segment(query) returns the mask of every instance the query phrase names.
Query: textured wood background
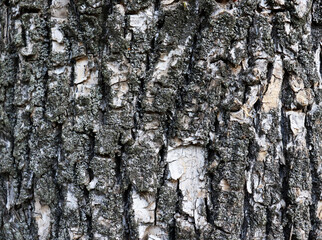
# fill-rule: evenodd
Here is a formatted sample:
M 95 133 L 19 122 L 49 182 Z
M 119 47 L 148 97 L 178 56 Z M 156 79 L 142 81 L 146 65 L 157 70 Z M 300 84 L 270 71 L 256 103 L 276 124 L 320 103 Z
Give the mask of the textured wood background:
M 78 239 L 82 240 L 127 239 L 166 240 L 182 239 L 277 240 L 311 240 L 322 239 L 321 91 L 322 87 L 321 70 L 322 0 L 249 0 L 227 1 L 203 0 L 14 0 L 0 1 L 0 239 L 15 240 Z

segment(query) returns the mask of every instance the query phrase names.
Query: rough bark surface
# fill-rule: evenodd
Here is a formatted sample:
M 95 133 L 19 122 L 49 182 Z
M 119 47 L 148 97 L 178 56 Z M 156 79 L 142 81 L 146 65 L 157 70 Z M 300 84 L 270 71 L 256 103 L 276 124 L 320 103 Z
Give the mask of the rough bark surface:
M 196 0 L 0 0 L 0 240 L 93 239 L 223 239 L 238 240 L 282 239 L 289 240 L 322 240 L 322 209 L 321 110 L 322 68 L 321 52 L 322 20 L 322 0 L 240 0 L 234 1 Z

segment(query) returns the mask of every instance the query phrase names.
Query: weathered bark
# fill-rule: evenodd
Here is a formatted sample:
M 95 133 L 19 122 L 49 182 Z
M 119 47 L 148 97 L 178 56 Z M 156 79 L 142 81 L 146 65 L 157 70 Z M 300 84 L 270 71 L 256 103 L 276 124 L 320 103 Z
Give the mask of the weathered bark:
M 0 239 L 171 239 L 304 239 L 322 239 L 321 91 L 322 87 L 321 70 L 322 0 L 240 0 L 236 1 L 194 0 L 91 0 L 6 0 L 0 2 L 0 195 Z

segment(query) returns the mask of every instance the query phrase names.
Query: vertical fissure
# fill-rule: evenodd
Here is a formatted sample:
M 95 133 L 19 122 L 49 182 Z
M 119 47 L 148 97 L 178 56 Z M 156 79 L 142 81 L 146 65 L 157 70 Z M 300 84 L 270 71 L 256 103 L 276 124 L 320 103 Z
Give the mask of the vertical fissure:
M 285 206 L 283 210 L 282 211 L 283 230 L 285 239 L 289 239 L 290 237 L 292 225 L 292 219 L 290 219 L 290 217 L 288 213 L 288 208 L 291 203 L 290 199 L 288 195 L 289 187 L 289 172 L 290 166 L 287 149 L 288 138 L 289 126 L 288 120 L 285 112 L 283 107 L 281 110 L 281 125 L 283 152 L 284 157 L 285 161 L 285 165 L 280 163 L 279 173 L 281 181 L 281 192 L 282 198 L 285 202 Z
M 247 235 L 249 227 L 250 221 L 249 213 L 251 208 L 250 207 L 250 197 L 251 197 L 247 190 L 247 187 L 245 182 L 244 191 L 244 197 L 243 214 L 244 216 L 241 227 L 240 239 L 242 240 L 246 240 L 247 239 Z
M 252 209 L 250 203 L 252 196 L 248 191 L 247 186 L 247 176 L 244 185 L 244 192 L 243 213 L 243 219 L 241 227 L 240 235 L 240 239 L 243 240 L 247 239 L 247 235 L 250 227 L 250 213 Z M 246 167 L 246 173 L 247 173 L 252 170 L 253 165 L 256 160 L 255 158 L 256 154 L 258 151 L 256 148 L 256 144 L 254 140 L 251 140 L 248 145 L 248 150 L 247 159 L 248 161 Z
M 166 146 L 164 145 L 163 144 L 159 152 L 159 163 L 160 169 L 163 169 L 163 173 L 161 178 L 160 181 L 159 185 L 157 188 L 155 200 L 154 220 L 154 225 L 157 225 L 157 213 L 159 201 L 160 193 L 162 186 L 164 186 L 166 180 L 167 172 L 167 168 L 165 164 Z
M 51 231 L 52 237 L 57 238 L 59 237 L 60 228 L 60 224 L 63 213 L 63 204 L 64 200 L 63 187 L 60 182 L 59 179 L 59 168 L 60 162 L 62 162 L 64 157 L 63 148 L 62 131 L 63 133 L 62 124 L 58 124 L 57 127 L 56 143 L 57 147 L 57 154 L 56 161 L 53 165 L 52 170 L 53 180 L 55 187 L 56 193 L 55 195 L 57 196 L 56 203 L 54 214 L 55 218 L 55 222 L 54 223 L 56 227 L 55 231 Z
M 129 240 L 133 239 L 134 236 L 133 231 L 131 225 L 131 196 L 132 186 L 130 183 L 127 188 L 124 190 L 123 195 L 123 216 L 124 234 L 124 238 L 125 240 Z
M 317 153 L 314 146 L 314 141 L 313 139 L 314 135 L 313 131 L 312 124 L 314 120 L 310 114 L 307 114 L 307 116 L 305 120 L 305 124 L 307 132 L 306 137 L 306 143 L 309 150 L 310 167 L 312 182 L 312 186 L 311 193 L 312 203 L 310 206 L 310 215 L 311 229 L 309 233 L 309 240 L 317 239 L 317 235 L 316 231 L 319 220 L 316 216 L 316 210 L 317 212 L 316 206 L 318 205 L 319 197 L 321 194 L 321 184 L 319 179 L 318 168 L 318 164 L 316 160 Z
M 92 211 L 90 197 L 90 192 L 87 188 L 86 186 L 83 186 L 84 195 L 86 204 L 86 211 L 87 229 L 87 233 L 89 240 L 92 240 L 94 236 L 92 229 L 93 231 L 92 222 L 93 222 L 92 215 Z M 94 158 L 95 154 L 95 134 L 93 133 L 91 133 L 87 136 L 89 136 L 89 154 L 87 166 L 87 171 L 89 175 L 89 179 L 90 181 L 94 178 L 94 174 L 92 169 L 90 168 L 92 159 Z

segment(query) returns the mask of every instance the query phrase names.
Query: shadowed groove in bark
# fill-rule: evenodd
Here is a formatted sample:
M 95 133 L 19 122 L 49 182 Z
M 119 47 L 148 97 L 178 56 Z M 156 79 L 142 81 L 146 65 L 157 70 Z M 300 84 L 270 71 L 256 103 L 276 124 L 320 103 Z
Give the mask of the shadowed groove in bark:
M 157 188 L 155 200 L 154 218 L 154 225 L 157 225 L 157 216 L 158 206 L 160 195 L 160 191 L 162 186 L 164 186 L 168 172 L 167 174 L 167 164 L 165 164 L 166 150 L 166 146 L 164 145 L 163 144 L 159 152 L 159 164 L 160 168 L 163 168 L 163 173 L 161 177 L 159 185 Z
M 72 120 L 72 125 L 76 124 L 75 123 L 76 111 L 76 104 L 75 97 L 74 93 L 72 91 L 73 96 L 71 97 L 70 106 L 70 113 Z M 70 62 L 71 64 L 71 69 L 70 82 L 70 86 L 72 90 L 73 91 L 75 91 L 75 67 L 76 61 L 73 59 L 72 58 Z
M 312 202 L 315 203 L 319 201 L 319 197 L 321 194 L 321 183 L 319 179 L 319 175 L 317 169 L 318 169 L 317 156 L 317 152 L 316 152 L 313 140 L 313 135 L 314 137 L 312 126 L 312 122 L 314 122 L 311 115 L 309 115 L 306 119 L 305 124 L 307 129 L 306 142 L 309 149 L 310 167 L 311 171 L 312 183 L 312 192 L 311 194 L 312 198 Z M 316 231 L 319 220 L 316 216 L 317 210 L 317 208 L 315 204 L 311 204 L 310 207 L 310 215 L 311 227 L 312 225 L 309 235 L 309 240 L 312 240 L 317 238 L 318 237 Z
M 83 191 L 85 199 L 86 205 L 86 212 L 87 230 L 87 234 L 90 240 L 94 239 L 94 235 L 92 231 L 93 227 L 92 210 L 91 205 L 90 192 L 88 191 L 86 186 L 83 186 Z M 89 181 L 92 182 L 90 181 L 94 178 L 92 169 L 90 169 L 91 162 L 95 155 L 95 134 L 93 133 L 91 133 L 87 136 L 89 136 L 89 156 L 88 158 L 89 160 L 87 164 L 87 171 L 89 175 Z
M 48 91 L 49 77 L 48 72 L 50 67 L 51 67 L 49 62 L 47 58 L 47 61 L 45 61 L 45 66 L 44 66 L 46 70 L 45 74 L 43 78 L 44 97 L 43 106 L 43 117 L 45 120 L 46 122 L 46 103 L 48 99 Z M 48 22 L 50 22 L 50 8 L 52 0 L 48 0 L 48 7 L 45 19 L 46 19 L 46 37 L 47 39 L 51 39 L 51 31 L 50 26 Z M 49 58 L 51 54 L 52 42 L 50 41 L 46 44 L 48 44 L 47 50 L 48 58 Z
M 168 236 L 169 240 L 176 240 L 177 238 L 177 230 L 178 232 L 177 225 L 175 215 L 182 212 L 181 208 L 182 200 L 182 193 L 179 187 L 180 181 L 178 178 L 177 183 L 177 190 L 176 188 L 177 199 L 176 204 L 175 213 L 171 221 L 168 225 L 169 232 Z
M 60 162 L 64 162 L 64 155 L 63 148 L 62 133 L 63 129 L 62 128 L 62 124 L 58 124 L 57 127 L 56 143 L 57 145 L 57 157 L 52 169 L 53 181 L 55 186 L 56 196 L 56 204 L 54 214 L 55 220 L 53 224 L 53 229 L 54 227 L 55 231 L 52 231 L 52 238 L 58 238 L 60 230 L 60 226 L 61 218 L 63 214 L 63 210 L 62 206 L 64 201 L 63 188 L 63 187 L 59 182 L 58 178 L 58 174 Z
M 117 180 L 117 183 L 122 185 L 123 183 L 124 174 L 123 174 L 122 170 L 125 166 L 124 165 L 123 158 L 123 154 L 125 151 L 125 145 L 121 143 L 121 135 L 118 143 L 120 147 L 121 147 L 119 152 L 115 154 L 115 172 Z
M 130 201 L 131 196 L 130 195 L 132 190 L 132 186 L 133 185 L 129 184 L 123 193 L 123 204 L 124 202 L 123 209 L 124 209 L 123 216 L 124 237 L 125 240 L 130 240 L 134 239 L 134 233 L 132 228 L 131 217 L 131 199 Z
M 102 72 L 103 70 L 103 57 L 108 46 L 108 29 L 106 26 L 107 20 L 108 22 L 108 17 L 112 12 L 113 9 L 112 0 L 105 0 L 103 4 L 102 11 L 102 17 L 100 27 L 101 25 L 102 30 L 99 43 L 99 61 L 100 59 L 99 68 L 98 85 L 99 85 L 102 96 L 102 98 L 100 106 L 101 116 L 100 118 L 103 125 L 107 124 L 106 123 L 106 115 L 109 109 L 109 91 L 108 87 L 106 83 L 107 79 L 105 79 Z
M 158 11 L 160 8 L 160 0 L 155 0 L 154 7 L 154 11 Z
M 249 227 L 249 221 L 250 221 L 249 217 L 250 205 L 249 201 L 250 199 L 250 195 L 247 190 L 246 183 L 245 184 L 244 190 L 245 192 L 244 199 L 244 203 L 243 210 L 244 218 L 242 222 L 241 228 L 240 239 L 242 240 L 246 240 L 247 238 L 247 234 Z
M 241 225 L 240 238 L 242 240 L 246 240 L 247 238 L 247 233 L 249 232 L 251 217 L 250 219 L 252 208 L 250 207 L 252 207 L 250 203 L 252 196 L 248 191 L 247 186 L 247 175 L 245 180 L 244 187 L 244 192 L 243 213 L 243 220 Z M 257 146 L 254 140 L 250 140 L 249 144 L 248 145 L 248 149 L 247 160 L 248 160 L 245 171 L 247 173 L 252 170 L 253 165 L 256 160 L 255 158 L 256 154 L 258 151 Z
M 291 204 L 291 201 L 288 195 L 289 189 L 290 162 L 290 160 L 288 156 L 288 152 L 287 145 L 289 141 L 289 135 L 288 137 L 290 130 L 289 123 L 289 119 L 287 118 L 285 110 L 284 103 L 282 103 L 283 105 L 281 111 L 281 130 L 282 134 L 283 152 L 284 157 L 285 161 L 285 165 L 280 164 L 279 173 L 281 180 L 281 190 L 282 198 L 284 199 L 285 203 L 285 207 L 282 211 L 283 226 L 283 230 L 285 239 L 290 239 L 291 237 L 292 228 L 293 220 L 290 216 L 288 212 L 289 208 Z M 285 93 L 286 85 L 288 85 L 288 78 L 287 76 L 283 78 L 282 89 L 282 100 Z
M 213 172 L 212 174 L 209 170 L 209 167 L 211 164 L 215 159 L 215 152 L 213 144 L 214 144 L 212 140 L 209 140 L 209 141 L 206 147 L 206 154 L 205 163 L 207 167 L 207 170 L 205 176 L 206 176 L 208 188 L 210 189 L 210 192 L 212 192 L 212 184 Z M 212 195 L 210 193 L 210 198 L 209 200 L 207 196 L 205 199 L 206 212 L 206 216 L 207 222 L 213 226 L 215 217 L 214 218 L 213 208 Z M 208 206 L 211 205 L 212 205 L 212 206 Z

